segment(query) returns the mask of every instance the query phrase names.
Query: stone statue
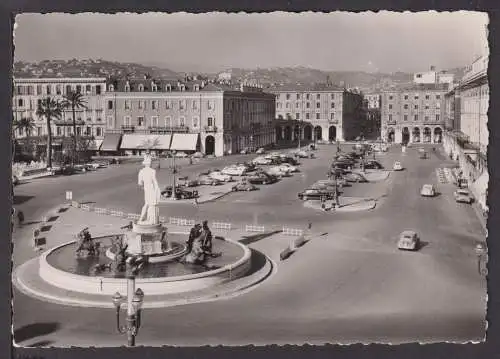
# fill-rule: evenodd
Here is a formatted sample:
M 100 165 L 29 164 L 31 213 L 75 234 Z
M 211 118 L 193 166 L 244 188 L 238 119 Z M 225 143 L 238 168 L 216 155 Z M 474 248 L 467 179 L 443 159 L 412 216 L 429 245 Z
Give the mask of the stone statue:
M 95 242 L 90 233 L 88 227 L 83 228 L 77 235 L 77 248 L 75 252 L 78 257 L 82 251 L 86 251 L 88 255 L 94 256 L 98 256 L 100 253 L 100 242 Z
M 150 156 L 146 155 L 143 162 L 144 168 L 139 171 L 138 178 L 138 182 L 139 186 L 143 186 L 145 203 L 142 209 L 138 224 L 150 224 L 152 225 L 159 224 L 159 210 L 158 206 L 161 196 L 161 192 L 156 177 L 156 172 L 152 167 L 151 169 L 152 160 Z

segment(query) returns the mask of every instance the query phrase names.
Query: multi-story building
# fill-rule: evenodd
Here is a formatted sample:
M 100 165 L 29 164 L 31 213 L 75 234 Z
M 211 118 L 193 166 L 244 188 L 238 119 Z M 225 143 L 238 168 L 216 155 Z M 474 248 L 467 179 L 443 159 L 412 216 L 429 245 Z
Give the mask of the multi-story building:
M 361 124 L 362 96 L 339 87 L 319 84 L 314 86 L 292 85 L 274 87 L 268 90 L 276 95 L 276 115 L 279 120 L 298 120 L 306 123 L 301 132 L 301 139 L 310 140 L 317 140 L 342 141 L 355 139 L 360 134 Z M 291 126 L 286 126 L 281 129 L 282 133 L 278 130 L 277 139 L 291 140 L 294 132 Z
M 363 107 L 365 120 L 362 126 L 362 133 L 365 138 L 376 139 L 380 138 L 380 128 L 381 124 L 380 117 L 380 111 L 381 97 L 380 93 L 364 93 Z
M 445 71 L 439 71 L 441 72 L 436 71 L 434 66 L 430 66 L 430 71 L 415 73 L 413 77 L 413 82 L 419 84 L 452 84 L 454 80 L 454 75 L 450 73 L 446 73 Z
M 477 201 L 485 213 L 489 210 L 486 201 L 489 177 L 487 166 L 487 148 L 489 140 L 488 122 L 489 88 L 487 75 L 488 55 L 484 54 L 471 64 L 457 87 L 450 92 L 449 96 L 459 97 L 459 107 L 455 105 L 454 124 L 446 134 L 444 145 L 446 151 L 452 159 L 458 160 L 464 178 L 468 182 Z
M 34 132 L 28 135 L 41 137 L 47 135 L 46 120 L 36 115 L 38 105 L 44 98 L 51 97 L 59 100 L 72 91 L 81 92 L 84 96 L 85 108 L 76 109 L 77 134 L 85 136 L 94 137 L 97 149 L 104 136 L 104 97 L 106 90 L 106 78 L 14 78 L 13 108 L 13 120 L 20 120 L 28 117 L 33 120 Z M 57 145 L 57 137 L 71 136 L 73 129 L 72 109 L 64 109 L 61 119 L 52 120 L 51 126 L 52 134 Z M 16 138 L 24 138 L 27 134 L 20 128 L 15 134 Z
M 414 142 L 431 143 L 441 143 L 445 121 L 445 116 L 444 95 L 446 94 L 447 84 L 415 84 L 415 85 L 388 90 L 383 91 L 381 105 L 381 135 L 383 139 L 389 142 L 404 143 Z
M 365 102 L 366 100 L 366 105 L 369 110 L 372 109 L 380 109 L 381 101 L 381 94 L 379 93 L 365 93 L 364 96 Z
M 106 135 L 101 151 L 115 152 L 119 150 L 128 154 L 140 154 L 146 151 L 176 150 L 181 151 L 200 151 L 208 155 L 221 156 L 225 154 L 238 153 L 245 148 L 266 146 L 273 143 L 275 137 L 273 123 L 275 115 L 275 95 L 263 92 L 261 87 L 241 85 L 237 86 L 209 83 L 202 81 L 172 81 L 148 79 L 130 79 L 108 83 L 105 101 Z
M 457 86 L 453 86 L 451 90 L 445 94 L 445 127 L 446 131 L 451 131 L 456 130 L 460 128 L 460 92 Z

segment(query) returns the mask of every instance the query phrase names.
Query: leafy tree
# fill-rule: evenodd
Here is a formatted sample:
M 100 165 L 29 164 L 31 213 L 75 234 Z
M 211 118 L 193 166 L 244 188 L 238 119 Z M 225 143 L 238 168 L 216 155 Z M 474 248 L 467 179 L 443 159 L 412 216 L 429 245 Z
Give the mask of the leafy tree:
M 72 166 L 74 166 L 77 153 L 77 139 L 76 114 L 76 110 L 82 109 L 86 109 L 86 100 L 80 92 L 72 91 L 67 94 L 64 97 L 62 104 L 64 108 L 71 109 L 72 113 L 73 140 Z
M 47 167 L 52 167 L 52 142 L 51 121 L 54 119 L 61 119 L 62 115 L 63 107 L 60 101 L 51 97 L 47 97 L 42 99 L 38 105 L 36 112 L 37 116 L 45 118 L 46 122 L 47 130 Z

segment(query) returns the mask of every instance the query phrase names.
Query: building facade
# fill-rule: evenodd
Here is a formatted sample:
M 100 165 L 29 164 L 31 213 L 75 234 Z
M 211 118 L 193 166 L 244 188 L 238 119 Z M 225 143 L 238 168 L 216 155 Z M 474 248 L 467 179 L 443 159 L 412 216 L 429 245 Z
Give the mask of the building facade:
M 366 100 L 366 105 L 369 110 L 374 109 L 380 109 L 381 103 L 381 94 L 379 93 L 365 93 L 364 96 L 365 102 Z
M 83 93 L 85 101 L 85 108 L 76 110 L 77 134 L 95 138 L 95 145 L 99 146 L 103 139 L 105 126 L 104 113 L 104 98 L 106 91 L 106 78 L 14 78 L 13 108 L 13 119 L 18 121 L 24 118 L 33 119 L 34 131 L 30 136 L 47 136 L 46 120 L 36 115 L 38 104 L 45 98 L 50 97 L 60 100 L 71 91 Z M 58 137 L 70 136 L 73 131 L 73 121 L 71 109 L 65 109 L 61 119 L 53 120 L 51 124 L 52 134 L 56 143 Z M 15 132 L 15 138 L 22 138 L 28 135 L 21 129 Z
M 446 73 L 445 71 L 439 71 L 441 72 L 436 71 L 435 67 L 431 65 L 430 71 L 415 73 L 413 77 L 413 82 L 417 84 L 452 84 L 454 80 L 454 75 L 450 73 Z
M 446 93 L 447 85 L 439 84 L 418 84 L 409 87 L 383 91 L 382 95 L 381 108 L 381 135 L 382 139 L 389 142 L 402 143 L 441 143 L 445 122 L 445 109 L 444 96 Z
M 362 123 L 361 113 L 363 104 L 362 95 L 347 91 L 343 88 L 325 85 L 305 86 L 294 85 L 275 87 L 269 90 L 276 95 L 276 115 L 278 120 L 292 120 L 306 123 L 300 133 L 301 139 L 310 140 L 318 140 L 339 141 L 352 140 L 359 136 Z M 295 132 L 290 126 L 286 126 L 277 130 L 277 140 L 283 139 L 290 140 Z
M 237 153 L 248 147 L 260 147 L 270 145 L 274 139 L 273 121 L 275 114 L 275 99 L 272 94 L 264 93 L 260 87 L 242 85 L 237 87 L 200 81 L 161 81 L 149 79 L 123 80 L 108 84 L 105 100 L 106 135 L 109 139 L 101 150 L 111 152 L 120 150 L 128 154 L 140 154 L 145 151 L 158 150 L 156 151 L 172 150 L 192 152 L 199 151 L 208 155 L 222 156 L 226 154 Z

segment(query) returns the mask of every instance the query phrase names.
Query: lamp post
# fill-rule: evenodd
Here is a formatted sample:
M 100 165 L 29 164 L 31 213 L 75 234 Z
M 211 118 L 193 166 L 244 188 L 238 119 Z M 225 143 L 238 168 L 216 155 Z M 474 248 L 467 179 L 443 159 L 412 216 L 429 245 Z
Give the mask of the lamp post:
M 172 190 L 171 199 L 175 200 L 177 199 L 176 194 L 176 178 L 177 168 L 175 162 L 176 151 L 174 149 L 172 152 L 171 150 L 172 160 L 172 165 L 173 183 Z
M 486 266 L 488 255 L 488 250 L 486 246 L 482 243 L 478 243 L 475 247 L 475 251 L 478 258 L 478 273 L 483 276 L 487 275 L 488 271 Z M 484 268 L 482 264 L 482 263 L 484 263 Z
M 136 263 L 130 264 L 127 260 L 127 295 L 126 299 L 118 292 L 113 295 L 112 300 L 116 310 L 116 325 L 117 331 L 121 334 L 127 334 L 127 344 L 131 347 L 135 346 L 135 339 L 139 331 L 141 324 L 141 318 L 142 306 L 144 298 L 144 292 L 139 288 L 135 289 L 135 277 L 138 271 L 142 267 L 142 263 L 137 265 Z M 126 301 L 126 307 L 127 311 L 126 318 L 126 325 L 120 325 L 120 318 L 121 306 Z

